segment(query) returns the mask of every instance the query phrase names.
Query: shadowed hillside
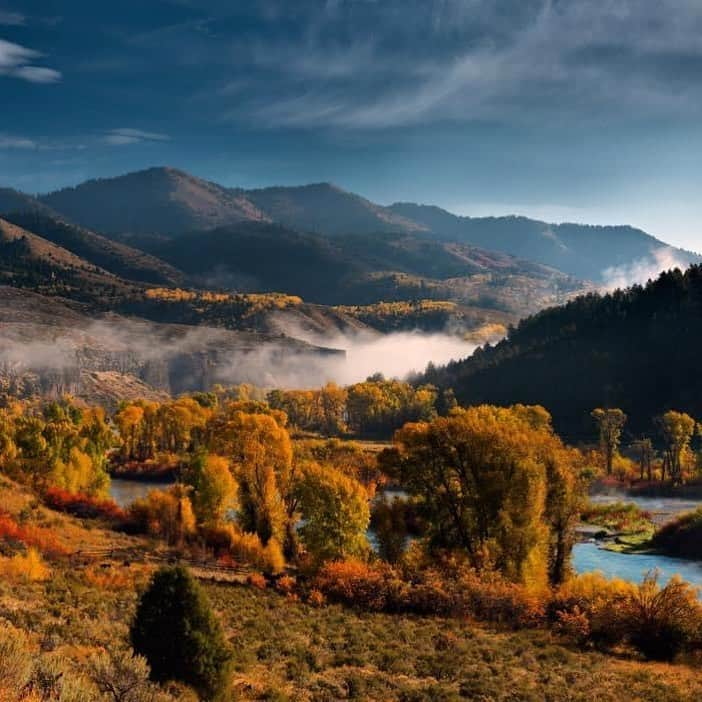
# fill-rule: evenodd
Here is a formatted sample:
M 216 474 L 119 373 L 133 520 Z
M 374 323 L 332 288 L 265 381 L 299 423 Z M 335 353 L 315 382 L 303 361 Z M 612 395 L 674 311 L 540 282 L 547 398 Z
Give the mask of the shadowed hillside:
M 154 256 L 112 240 L 88 230 L 36 212 L 7 215 L 7 220 L 69 251 L 91 263 L 121 277 L 136 281 L 149 283 L 178 285 L 184 283 L 184 274 Z
M 580 297 L 559 308 L 549 309 L 522 321 L 498 346 L 477 351 L 472 357 L 426 373 L 421 381 L 435 383 L 442 387 L 453 387 L 460 403 L 543 404 L 552 414 L 557 428 L 573 439 L 594 436 L 590 410 L 599 406 L 621 407 L 629 417 L 627 428 L 633 434 L 652 430 L 649 419 L 671 408 L 702 417 L 702 377 L 699 372 L 699 348 L 702 341 L 702 266 L 692 266 L 684 273 L 676 270 L 665 273 L 653 282 L 603 296 L 592 294 Z

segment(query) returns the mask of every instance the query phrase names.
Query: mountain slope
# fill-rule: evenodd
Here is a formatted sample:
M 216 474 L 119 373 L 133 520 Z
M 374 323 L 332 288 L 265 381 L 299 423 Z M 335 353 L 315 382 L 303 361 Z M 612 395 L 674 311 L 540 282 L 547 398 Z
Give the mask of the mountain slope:
M 160 256 L 188 274 L 197 285 L 262 292 L 286 292 L 320 304 L 370 304 L 380 301 L 397 301 L 427 298 L 446 299 L 522 314 L 562 301 L 575 292 L 583 289 L 582 283 L 547 267 L 468 246 L 430 240 L 408 234 L 389 234 L 340 236 L 332 238 L 300 233 L 275 224 L 243 223 L 207 231 L 194 232 L 169 242 L 152 244 Z
M 666 256 L 684 266 L 702 260 L 696 254 L 672 247 L 641 230 L 626 226 L 596 226 L 573 224 L 552 224 L 517 216 L 476 218 L 456 216 L 438 207 L 397 202 L 389 208 L 392 212 L 421 224 L 435 236 L 445 240 L 467 243 L 543 263 L 580 278 L 601 281 L 607 278 L 606 269 L 635 264 L 642 268 L 648 266 L 657 271 L 655 251 L 666 249 Z
M 677 270 L 663 274 L 654 282 L 603 296 L 592 294 L 580 297 L 559 308 L 549 309 L 523 321 L 497 346 L 478 351 L 472 357 L 426 373 L 422 380 L 444 387 L 453 387 L 460 402 L 467 404 L 485 403 L 508 404 L 519 403 L 542 404 L 553 413 L 556 427 L 572 440 L 590 439 L 594 436 L 589 411 L 598 406 L 620 406 L 629 416 L 627 431 L 630 436 L 653 431 L 652 421 L 655 416 L 671 408 L 689 412 L 695 417 L 702 417 L 702 376 L 699 371 L 699 349 L 702 342 L 702 266 L 692 266 L 684 274 Z
M 172 168 L 153 168 L 113 178 L 91 180 L 72 188 L 66 188 L 41 197 L 41 202 L 64 215 L 70 220 L 88 228 L 111 236 L 129 234 L 157 234 L 173 236 L 199 228 L 208 228 L 239 221 L 265 221 L 269 219 L 239 191 L 231 190 Z
M 374 234 L 380 232 L 404 232 L 408 233 L 425 231 L 425 227 L 355 194 L 347 192 L 329 183 L 319 183 L 302 186 L 292 187 L 274 187 L 244 191 L 246 197 L 274 221 L 292 229 L 334 236 L 344 234 Z
M 102 236 L 91 231 L 42 214 L 32 212 L 6 215 L 6 220 L 31 232 L 118 276 L 131 280 L 162 285 L 182 285 L 184 281 L 183 273 L 152 255 Z
M 94 282 L 113 286 L 119 280 L 107 271 L 96 266 L 68 250 L 18 226 L 4 219 L 0 219 L 0 270 L 3 276 L 11 278 L 13 274 L 32 276 L 35 272 L 38 277 L 45 276 L 56 278 L 58 274 L 64 278 L 61 282 L 78 281 L 84 286 Z
M 5 215 L 14 212 L 41 212 L 50 216 L 54 214 L 50 208 L 36 198 L 16 190 L 9 188 L 0 188 L 0 215 Z
M 344 352 L 319 347 L 284 335 L 179 324 L 165 324 L 113 314 L 97 315 L 87 306 L 0 285 L 0 393 L 24 396 L 59 396 L 68 393 L 89 399 L 105 394 L 115 400 L 145 388 L 175 394 L 187 391 L 208 390 L 217 383 L 257 382 L 262 385 L 285 385 L 302 376 L 303 371 L 318 371 L 319 377 L 314 381 L 322 384 L 328 363 L 344 363 Z

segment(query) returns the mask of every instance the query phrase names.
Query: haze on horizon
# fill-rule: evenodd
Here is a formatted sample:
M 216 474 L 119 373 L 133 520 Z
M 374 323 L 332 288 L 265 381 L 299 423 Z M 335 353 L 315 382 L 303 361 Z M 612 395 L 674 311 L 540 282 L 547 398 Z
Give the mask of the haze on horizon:
M 248 187 L 330 181 L 385 205 L 400 200 L 436 204 L 461 215 L 522 214 L 545 220 L 635 225 L 670 243 L 697 251 L 702 249 L 698 228 L 702 208 L 696 191 L 702 133 L 702 84 L 697 80 L 702 59 L 702 5 L 692 0 L 597 0 L 586 3 L 569 0 L 302 0 L 292 3 L 281 0 L 156 0 L 152 2 L 92 3 L 85 0 L 0 0 L 0 84 L 4 96 L 0 135 L 0 184 L 33 193 L 160 164 L 171 165 L 226 185 Z

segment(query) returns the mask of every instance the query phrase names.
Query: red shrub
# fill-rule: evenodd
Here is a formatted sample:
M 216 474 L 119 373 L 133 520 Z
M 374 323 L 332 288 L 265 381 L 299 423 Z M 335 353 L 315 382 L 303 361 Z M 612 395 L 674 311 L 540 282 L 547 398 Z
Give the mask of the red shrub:
M 12 545 L 21 545 L 25 547 L 33 547 L 49 557 L 55 557 L 68 554 L 67 550 L 56 538 L 51 530 L 31 525 L 27 526 L 17 524 L 9 513 L 0 510 L 0 539 Z
M 83 518 L 104 518 L 114 522 L 122 522 L 127 519 L 127 515 L 113 500 L 96 498 L 82 493 L 71 493 L 61 488 L 51 487 L 44 493 L 44 501 L 46 505 L 53 509 Z

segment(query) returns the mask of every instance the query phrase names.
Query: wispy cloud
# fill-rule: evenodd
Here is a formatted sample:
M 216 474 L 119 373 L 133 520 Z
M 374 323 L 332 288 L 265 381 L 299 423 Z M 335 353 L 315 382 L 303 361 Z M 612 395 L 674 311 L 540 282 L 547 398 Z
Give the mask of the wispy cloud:
M 301 0 L 292 7 L 270 0 L 259 16 L 263 30 L 225 45 L 234 62 L 258 78 L 247 95 L 239 95 L 229 111 L 230 118 L 277 126 L 376 129 L 432 122 L 514 118 L 536 121 L 566 116 L 571 119 L 688 117 L 702 105 L 702 90 L 697 78 L 702 61 L 702 4 L 692 0 L 600 0 L 584 3 L 555 0 L 390 0 L 384 2 L 336 0 L 324 4 Z M 294 31 L 275 31 L 282 25 Z
M 160 142 L 171 141 L 168 135 L 129 128 L 120 128 L 111 130 L 105 134 L 104 141 L 108 144 L 118 146 L 135 144 L 143 142 Z
M 38 148 L 37 142 L 32 139 L 21 137 L 0 134 L 0 149 L 13 149 L 34 150 Z
M 0 39 L 0 76 L 6 76 L 21 79 L 32 83 L 47 84 L 59 82 L 62 77 L 60 71 L 35 65 L 35 60 L 41 58 L 42 54 L 36 51 L 14 43 Z
M 625 288 L 637 284 L 643 284 L 658 277 L 661 272 L 677 268 L 684 270 L 694 261 L 694 257 L 685 257 L 670 247 L 662 247 L 651 251 L 648 257 L 635 260 L 630 263 L 604 269 L 602 276 L 604 283 L 604 289 L 608 291 Z
M 0 26 L 20 26 L 24 25 L 26 19 L 24 15 L 20 13 L 11 11 L 5 10 L 0 9 Z

